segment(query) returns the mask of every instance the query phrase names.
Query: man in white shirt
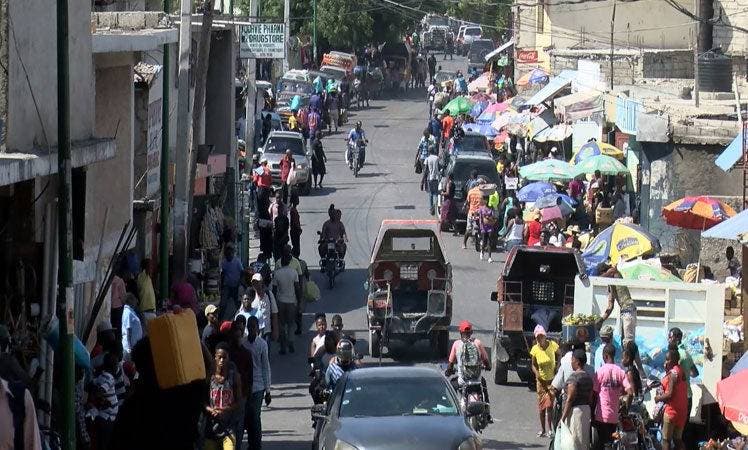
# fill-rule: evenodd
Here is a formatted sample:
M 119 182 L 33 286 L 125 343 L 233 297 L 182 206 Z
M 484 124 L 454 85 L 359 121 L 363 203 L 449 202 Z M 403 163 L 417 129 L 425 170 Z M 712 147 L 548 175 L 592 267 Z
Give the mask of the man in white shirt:
M 436 149 L 432 147 L 429 150 L 429 156 L 425 159 L 424 163 L 426 174 L 427 187 L 429 196 L 430 215 L 435 215 L 439 192 L 439 181 L 440 177 L 439 164 L 439 159 L 436 153 Z
M 268 353 L 268 346 L 264 339 L 258 339 L 259 327 L 258 317 L 250 316 L 247 325 L 248 337 L 243 344 L 251 353 L 253 371 L 252 394 L 248 397 L 245 412 L 245 416 L 248 433 L 249 448 L 256 449 L 261 448 L 262 435 L 261 414 L 261 409 L 263 398 L 268 406 L 271 401 L 270 389 L 271 383 L 271 372 Z
M 144 335 L 142 325 L 135 308 L 138 306 L 138 300 L 133 294 L 129 293 L 125 297 L 122 318 L 122 326 L 121 330 L 122 334 L 123 360 L 129 362 L 131 353 L 135 345 Z
M 261 273 L 255 273 L 250 281 L 255 292 L 255 296 L 251 304 L 251 308 L 253 312 L 251 315 L 257 317 L 259 325 L 259 335 L 269 344 L 269 339 L 277 340 L 279 336 L 278 314 L 279 310 L 274 296 L 272 292 L 266 289 Z
M 278 311 L 280 326 L 279 332 L 280 350 L 281 355 L 285 355 L 287 350 L 292 353 L 295 351 L 293 343 L 293 332 L 291 327 L 295 326 L 296 314 L 301 293 L 300 279 L 297 271 L 290 266 L 290 256 L 284 253 L 281 258 L 281 267 L 275 270 L 271 285 L 275 292 L 275 296 L 278 303 Z

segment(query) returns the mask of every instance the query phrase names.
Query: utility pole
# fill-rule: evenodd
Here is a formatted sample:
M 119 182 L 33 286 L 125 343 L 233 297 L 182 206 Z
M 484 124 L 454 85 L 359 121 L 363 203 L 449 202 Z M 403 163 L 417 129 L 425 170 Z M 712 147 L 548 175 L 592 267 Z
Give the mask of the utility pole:
M 186 233 L 186 223 L 189 217 L 187 208 L 189 191 L 188 180 L 188 158 L 191 145 L 191 123 L 190 80 L 189 74 L 191 46 L 191 0 L 181 0 L 180 15 L 179 59 L 178 82 L 177 133 L 175 156 L 174 216 L 173 221 L 174 261 L 175 271 L 185 273 L 186 267 L 188 239 Z
M 290 29 L 290 0 L 284 0 L 284 37 L 285 57 L 283 61 L 283 73 L 287 72 L 289 69 L 289 51 Z
M 62 450 L 76 450 L 75 402 L 74 393 L 75 372 L 74 363 L 74 327 L 75 323 L 73 289 L 72 252 L 72 214 L 71 193 L 72 175 L 70 125 L 69 56 L 68 19 L 69 15 L 68 0 L 57 0 L 57 91 L 58 129 L 58 215 L 59 267 L 58 290 L 58 307 L 63 309 L 62 314 L 57 314 L 60 318 L 59 333 L 61 359 L 62 363 L 61 386 L 62 399 L 61 404 L 62 419 L 59 427 L 62 432 Z
M 694 15 L 698 18 L 695 22 L 693 43 L 694 61 L 694 99 L 696 108 L 700 106 L 699 73 L 699 43 L 700 11 L 700 0 L 694 0 Z
M 169 218 L 170 214 L 169 195 L 170 190 L 169 181 L 169 144 L 170 138 L 169 134 L 170 82 L 170 53 L 169 44 L 163 44 L 162 73 L 162 117 L 160 171 L 160 222 L 159 247 L 159 290 L 162 301 L 165 305 L 169 292 Z M 170 0 L 163 0 L 163 8 L 166 15 L 170 14 L 171 7 Z
M 617 4 L 617 0 L 614 0 L 612 14 L 610 32 L 610 82 L 609 87 L 612 92 L 614 88 L 614 33 L 616 12 Z
M 317 0 L 313 0 L 313 55 L 315 67 L 318 62 L 317 43 Z

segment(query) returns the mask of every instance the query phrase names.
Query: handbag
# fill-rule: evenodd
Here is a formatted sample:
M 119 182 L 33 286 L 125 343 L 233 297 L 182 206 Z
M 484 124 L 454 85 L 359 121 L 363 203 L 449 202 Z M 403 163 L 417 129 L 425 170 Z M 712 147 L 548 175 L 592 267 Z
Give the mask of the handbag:
M 556 430 L 553 442 L 553 450 L 575 450 L 575 441 L 572 433 L 568 426 L 564 421 L 560 421 Z
M 288 176 L 286 182 L 287 186 L 292 186 L 296 184 L 297 180 L 296 179 L 296 170 L 295 166 L 292 166 L 288 174 Z
M 422 174 L 423 170 L 423 162 L 419 159 L 417 157 L 414 166 L 415 175 L 416 174 Z

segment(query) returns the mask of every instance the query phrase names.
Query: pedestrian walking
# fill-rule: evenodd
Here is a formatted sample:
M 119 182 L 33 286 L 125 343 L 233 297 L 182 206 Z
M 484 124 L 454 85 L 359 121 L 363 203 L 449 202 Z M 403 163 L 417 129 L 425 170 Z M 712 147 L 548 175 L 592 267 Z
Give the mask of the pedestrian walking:
M 456 236 L 457 234 L 457 230 L 455 224 L 456 207 L 454 200 L 455 188 L 454 175 L 450 173 L 447 177 L 445 185 L 441 192 L 442 202 L 440 213 L 440 220 L 442 229 L 451 229 Z
M 236 310 L 237 310 L 239 301 L 238 296 L 238 291 L 244 269 L 242 263 L 235 254 L 235 250 L 233 244 L 227 244 L 224 248 L 224 257 L 221 262 L 221 302 L 219 306 L 220 315 L 225 319 L 233 319 Z
M 561 419 L 569 429 L 574 442 L 574 450 L 587 450 L 590 446 L 591 405 L 593 393 L 593 380 L 584 369 L 587 359 L 585 352 L 581 348 L 572 352 L 571 362 L 574 371 L 568 378 L 565 385 L 565 399 L 562 410 Z
M 276 204 L 275 214 L 273 216 L 273 225 L 272 229 L 273 235 L 273 243 L 272 252 L 274 260 L 278 260 L 289 240 L 289 235 L 290 221 L 284 204 L 281 202 Z
M 555 375 L 556 365 L 556 358 L 559 347 L 557 343 L 547 338 L 545 328 L 541 325 L 537 325 L 534 330 L 534 335 L 537 343 L 530 349 L 531 363 L 531 367 L 536 379 L 536 388 L 540 426 L 540 430 L 537 434 L 538 437 L 544 437 L 552 434 L 551 409 L 553 403 L 549 387 Z
M 427 61 L 428 69 L 430 80 L 434 80 L 436 72 L 436 69 L 437 61 L 433 53 L 428 55 Z
M 233 430 L 236 440 L 235 448 L 241 449 L 241 444 L 243 439 L 245 426 L 245 406 L 252 388 L 253 378 L 253 360 L 250 351 L 243 345 L 245 336 L 247 319 L 240 315 L 233 321 L 228 342 L 229 356 L 239 375 L 241 386 L 241 397 L 236 397 L 235 400 L 238 404 L 237 408 L 234 414 Z
M 241 406 L 240 401 L 242 397 L 242 385 L 239 373 L 231 362 L 228 343 L 221 342 L 216 345 L 214 360 L 214 370 L 210 377 L 209 398 L 209 404 L 205 408 L 208 418 L 205 433 L 204 450 L 235 450 L 237 441 L 233 427 L 237 410 Z
M 313 181 L 314 188 L 323 188 L 322 184 L 326 171 L 326 166 L 327 158 L 323 148 L 322 140 L 322 133 L 318 130 L 312 142 L 312 150 L 311 158 Z
M 301 292 L 300 279 L 298 273 L 294 268 L 290 267 L 291 257 L 290 253 L 281 255 L 281 267 L 275 270 L 271 285 L 274 290 L 278 305 L 280 327 L 279 328 L 280 354 L 285 355 L 287 351 L 294 352 L 293 337 L 292 327 L 295 326 L 296 314 L 298 307 L 298 299 L 301 298 Z
M 245 421 L 248 434 L 249 450 L 261 449 L 262 441 L 261 407 L 263 399 L 268 406 L 271 402 L 270 388 L 271 384 L 271 371 L 268 352 L 268 343 L 260 337 L 259 321 L 257 317 L 251 316 L 247 323 L 247 338 L 243 345 L 248 349 L 252 357 L 253 373 L 251 395 L 248 395 L 245 412 Z
M 521 210 L 517 208 L 509 208 L 509 211 L 507 215 L 508 220 L 504 237 L 504 248 L 506 252 L 509 252 L 512 248 L 523 244 L 525 229 L 525 223 L 523 219 Z
M 290 186 L 295 180 L 291 179 L 290 176 L 293 168 L 295 170 L 296 163 L 293 157 L 290 149 L 287 149 L 283 157 L 279 163 L 282 194 L 283 203 L 287 203 L 288 199 Z
M 697 369 L 690 353 L 682 341 L 683 339 L 683 332 L 679 327 L 674 327 L 669 330 L 668 337 L 668 342 L 670 347 L 675 347 L 678 351 L 679 356 L 678 365 L 683 373 L 687 394 L 687 415 L 690 415 L 692 407 L 692 393 L 690 379 L 699 375 L 699 371 Z M 688 420 L 685 421 L 684 427 L 688 425 Z M 639 369 L 643 374 L 643 369 Z
M 492 263 L 492 249 L 495 244 L 495 239 L 498 222 L 495 211 L 490 207 L 488 205 L 490 195 L 483 195 L 483 205 L 477 210 L 478 219 L 478 223 L 481 239 L 481 245 L 480 260 L 484 260 L 484 257 L 487 258 L 487 262 Z
M 292 254 L 296 253 L 300 253 L 300 238 L 302 231 L 299 212 L 297 208 L 299 203 L 299 198 L 298 194 L 294 192 L 291 196 L 291 206 L 289 210 L 289 231 L 292 248 Z
M 210 338 L 214 335 L 218 333 L 219 329 L 218 316 L 218 307 L 214 305 L 210 304 L 205 307 L 204 312 L 205 317 L 207 320 L 207 324 L 203 329 L 201 335 L 201 339 L 203 343 L 207 343 Z
M 263 277 L 259 272 L 252 275 L 252 286 L 255 292 L 255 296 L 251 304 L 252 314 L 250 314 L 258 319 L 259 335 L 269 344 L 271 340 L 278 340 L 279 335 L 278 312 L 278 307 L 272 291 L 267 288 Z
M 436 208 L 438 203 L 440 171 L 439 168 L 439 159 L 434 148 L 429 148 L 429 155 L 424 162 L 424 171 L 427 185 L 426 186 L 429 198 L 429 203 L 430 213 L 432 216 L 436 214 Z

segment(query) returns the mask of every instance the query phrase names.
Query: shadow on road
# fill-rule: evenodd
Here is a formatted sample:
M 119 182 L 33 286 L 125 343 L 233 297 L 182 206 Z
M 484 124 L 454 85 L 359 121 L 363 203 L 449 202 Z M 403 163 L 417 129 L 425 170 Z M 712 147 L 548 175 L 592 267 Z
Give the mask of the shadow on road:
M 482 438 L 483 448 L 485 449 L 500 450 L 538 448 L 544 448 L 548 447 L 545 445 L 533 443 L 520 443 L 514 442 L 500 441 L 492 439 L 488 439 Z

